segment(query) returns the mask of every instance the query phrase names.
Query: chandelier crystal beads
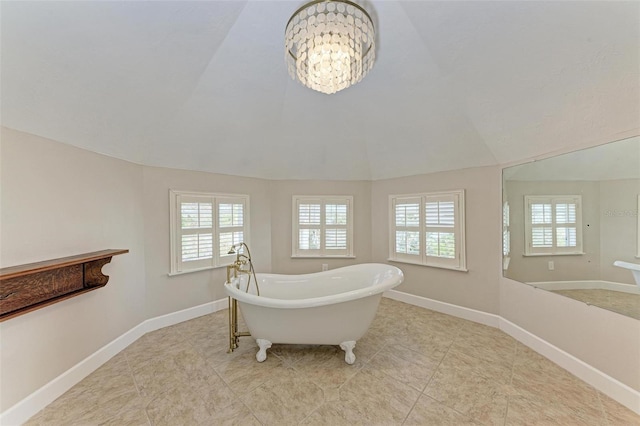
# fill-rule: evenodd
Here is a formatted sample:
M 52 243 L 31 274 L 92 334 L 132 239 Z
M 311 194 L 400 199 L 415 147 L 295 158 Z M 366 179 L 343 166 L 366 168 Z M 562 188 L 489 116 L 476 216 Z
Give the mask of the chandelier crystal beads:
M 375 55 L 375 36 L 373 23 L 367 12 L 360 6 L 347 0 L 317 0 L 304 5 L 293 14 L 286 27 L 285 36 L 285 58 L 290 76 L 313 90 L 328 94 L 332 94 L 359 82 L 373 66 Z

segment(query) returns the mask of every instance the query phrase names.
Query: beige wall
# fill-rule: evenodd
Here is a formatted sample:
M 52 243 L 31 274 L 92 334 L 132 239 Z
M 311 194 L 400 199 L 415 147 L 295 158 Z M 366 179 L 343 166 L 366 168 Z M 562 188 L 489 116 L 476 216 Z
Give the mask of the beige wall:
M 358 263 L 371 262 L 371 217 L 370 213 L 371 205 L 371 183 L 366 181 L 271 181 L 271 191 L 272 231 L 271 235 L 273 259 L 272 268 L 274 273 L 284 273 L 291 274 L 317 272 L 321 270 L 322 264 L 328 264 L 331 269 Z M 319 258 L 311 259 L 291 258 L 292 250 L 292 195 L 352 195 L 354 200 L 354 249 L 355 259 L 323 259 Z
M 1 344 L 0 359 L 0 412 L 5 410 L 144 320 L 146 303 L 143 234 L 142 167 L 59 143 L 3 128 L 0 135 L 0 159 L 1 175 L 0 258 L 1 266 L 10 266 L 105 249 L 129 249 L 130 253 L 116 256 L 102 270 L 111 278 L 106 287 L 0 323 Z
M 220 268 L 172 276 L 168 275 L 170 268 L 169 189 L 190 191 L 246 194 L 250 195 L 250 248 L 255 267 L 258 271 L 269 272 L 271 268 L 271 221 L 269 187 L 269 182 L 264 180 L 190 171 L 150 167 L 143 167 L 143 191 L 145 227 L 144 235 L 146 260 L 147 304 L 147 317 L 154 317 L 224 298 L 223 284 L 226 278 L 226 268 Z
M 511 248 L 509 267 L 505 274 L 509 278 L 519 281 L 526 282 L 577 280 L 600 280 L 600 191 L 598 182 L 588 181 L 510 181 L 506 183 L 510 212 Z M 583 250 L 585 255 L 555 256 L 524 256 L 525 240 L 525 231 L 524 224 L 525 212 L 524 195 L 582 195 L 582 210 Z M 548 261 L 554 261 L 554 270 L 549 270 Z
M 397 290 L 490 313 L 498 314 L 498 279 L 500 275 L 501 253 L 501 235 L 495 230 L 501 227 L 501 204 L 500 167 L 483 167 L 402 178 L 376 181 L 372 183 L 372 202 L 371 207 L 373 243 L 373 262 L 385 262 L 389 256 L 389 195 L 461 189 L 465 189 L 466 216 L 467 272 L 461 272 L 444 269 L 399 263 L 393 263 L 405 273 L 405 281 Z

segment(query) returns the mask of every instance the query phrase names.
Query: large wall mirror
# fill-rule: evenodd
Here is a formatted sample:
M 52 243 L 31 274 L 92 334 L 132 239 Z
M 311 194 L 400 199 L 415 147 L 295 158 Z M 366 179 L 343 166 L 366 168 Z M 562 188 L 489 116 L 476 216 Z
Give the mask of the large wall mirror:
M 603 145 L 503 169 L 503 276 L 569 297 L 640 320 L 640 284 L 636 284 L 633 267 L 640 267 L 640 137 L 633 137 Z M 626 267 L 614 266 L 615 262 L 623 262 Z

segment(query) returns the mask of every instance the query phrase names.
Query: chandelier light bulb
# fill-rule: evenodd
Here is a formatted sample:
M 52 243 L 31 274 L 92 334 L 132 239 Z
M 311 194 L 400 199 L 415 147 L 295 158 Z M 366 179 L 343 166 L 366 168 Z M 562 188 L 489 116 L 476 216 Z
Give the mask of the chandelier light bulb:
M 305 5 L 294 13 L 287 24 L 285 32 L 285 58 L 290 76 L 313 90 L 328 94 L 332 94 L 359 82 L 372 67 L 375 59 L 375 34 L 372 20 L 367 12 L 360 6 L 348 0 L 316 0 Z

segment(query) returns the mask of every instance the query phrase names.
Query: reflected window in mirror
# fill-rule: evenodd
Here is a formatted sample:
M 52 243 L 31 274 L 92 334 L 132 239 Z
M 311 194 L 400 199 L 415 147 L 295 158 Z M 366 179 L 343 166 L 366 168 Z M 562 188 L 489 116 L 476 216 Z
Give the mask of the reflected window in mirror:
M 583 254 L 582 241 L 581 209 L 582 199 L 580 195 L 560 196 L 529 196 L 525 197 L 525 255 L 529 256 L 542 255 L 558 255 Z

